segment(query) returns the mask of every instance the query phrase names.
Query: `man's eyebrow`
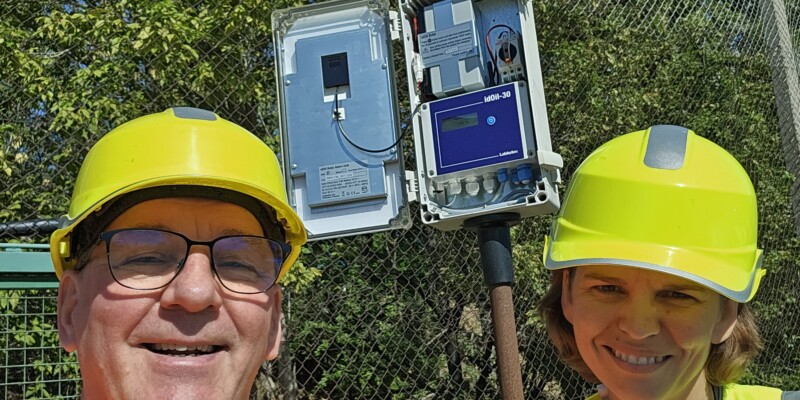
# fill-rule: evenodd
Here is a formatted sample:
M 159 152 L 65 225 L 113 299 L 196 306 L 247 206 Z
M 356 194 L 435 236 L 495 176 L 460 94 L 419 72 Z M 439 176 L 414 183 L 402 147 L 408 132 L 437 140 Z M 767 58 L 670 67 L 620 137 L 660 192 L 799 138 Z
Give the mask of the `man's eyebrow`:
M 242 231 L 238 229 L 234 228 L 226 228 L 221 231 L 221 235 L 224 236 L 242 235 L 246 234 Z
M 171 231 L 170 227 L 162 224 L 144 223 L 138 223 L 140 224 L 135 224 L 126 229 L 157 229 L 162 230 Z
M 171 227 L 163 224 L 155 223 L 142 223 L 133 225 L 128 229 L 156 229 L 168 231 L 175 231 Z M 235 228 L 226 228 L 220 231 L 220 236 L 228 236 L 247 235 L 242 230 Z

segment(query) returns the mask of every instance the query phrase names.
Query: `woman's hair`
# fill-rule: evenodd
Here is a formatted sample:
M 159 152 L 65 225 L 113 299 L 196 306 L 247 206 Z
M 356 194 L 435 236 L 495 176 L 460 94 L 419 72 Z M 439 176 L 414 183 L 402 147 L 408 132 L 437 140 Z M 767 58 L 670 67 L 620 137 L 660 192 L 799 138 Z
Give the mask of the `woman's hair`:
M 737 381 L 743 374 L 750 361 L 758 354 L 762 347 L 762 343 L 754 317 L 745 303 L 739 303 L 737 321 L 732 334 L 728 339 L 719 344 L 712 344 L 705 366 L 706 378 L 713 385 L 720 386 Z M 598 379 L 585 363 L 578 350 L 572 324 L 565 318 L 561 303 L 563 283 L 563 274 L 570 273 L 570 285 L 574 276 L 574 268 L 565 269 L 552 271 L 550 287 L 539 303 L 539 312 L 543 319 L 550 338 L 558 351 L 560 358 L 569 366 L 575 370 L 586 380 L 593 383 L 599 383 Z

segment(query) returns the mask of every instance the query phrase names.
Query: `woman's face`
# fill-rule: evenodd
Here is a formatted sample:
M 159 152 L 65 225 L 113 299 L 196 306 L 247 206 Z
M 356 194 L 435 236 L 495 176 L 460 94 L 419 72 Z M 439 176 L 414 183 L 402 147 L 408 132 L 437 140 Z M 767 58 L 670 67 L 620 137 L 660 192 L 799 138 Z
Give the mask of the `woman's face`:
M 613 399 L 682 399 L 704 398 L 707 390 L 704 369 L 711 345 L 723 342 L 731 333 L 736 320 L 737 304 L 703 286 L 686 279 L 650 270 L 610 265 L 580 266 L 563 275 L 562 304 L 565 317 L 573 325 L 578 349 L 582 358 L 595 375 L 608 389 Z

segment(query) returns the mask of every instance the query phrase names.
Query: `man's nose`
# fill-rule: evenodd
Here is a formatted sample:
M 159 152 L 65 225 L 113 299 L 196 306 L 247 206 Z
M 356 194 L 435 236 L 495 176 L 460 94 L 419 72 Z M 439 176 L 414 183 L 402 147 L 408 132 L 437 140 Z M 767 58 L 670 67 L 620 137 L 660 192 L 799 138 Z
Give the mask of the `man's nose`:
M 208 308 L 218 308 L 221 304 L 221 290 L 223 290 L 212 269 L 210 256 L 207 249 L 194 248 L 189 254 L 180 272 L 166 288 L 161 298 L 161 306 L 167 308 L 182 308 L 189 312 L 198 312 Z

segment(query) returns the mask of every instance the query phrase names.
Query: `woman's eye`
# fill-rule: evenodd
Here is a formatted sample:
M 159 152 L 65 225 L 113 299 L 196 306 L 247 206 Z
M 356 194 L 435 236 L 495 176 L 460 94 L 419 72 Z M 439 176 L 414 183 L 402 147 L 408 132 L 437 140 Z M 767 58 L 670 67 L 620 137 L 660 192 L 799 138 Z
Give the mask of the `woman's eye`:
M 667 291 L 666 296 L 672 299 L 683 300 L 694 300 L 695 298 L 689 295 L 682 292 L 676 291 Z
M 614 285 L 596 285 L 598 286 L 594 286 L 594 289 L 600 292 L 607 293 L 609 293 L 620 292 L 620 288 L 618 286 Z

